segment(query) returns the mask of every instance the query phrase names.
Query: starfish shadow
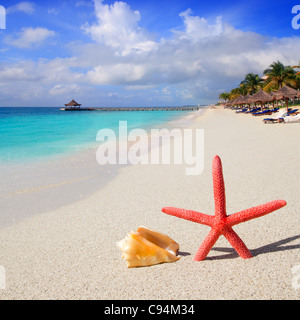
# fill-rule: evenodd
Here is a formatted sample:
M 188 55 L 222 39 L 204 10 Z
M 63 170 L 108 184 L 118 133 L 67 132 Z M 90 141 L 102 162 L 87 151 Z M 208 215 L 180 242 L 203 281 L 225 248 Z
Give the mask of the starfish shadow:
M 257 256 L 258 255 L 272 252 L 276 252 L 289 250 L 298 249 L 300 248 L 300 244 L 281 246 L 283 245 L 298 239 L 300 238 L 300 234 L 296 236 L 290 237 L 261 247 L 253 250 L 251 251 L 253 256 Z
M 274 252 L 277 252 L 289 250 L 300 249 L 300 244 L 282 246 L 300 238 L 300 234 L 296 236 L 290 237 L 258 248 L 251 250 L 250 250 L 253 257 L 263 254 Z M 239 256 L 233 248 L 227 248 L 215 247 L 211 249 L 215 251 L 222 252 L 227 253 L 227 254 L 215 256 L 207 257 L 206 260 L 216 260 L 231 259 L 238 258 Z
M 228 254 L 213 256 L 207 256 L 205 260 L 220 260 L 231 259 L 238 258 L 239 256 L 236 251 L 232 248 L 225 248 L 219 247 L 215 247 L 210 250 L 215 251 L 227 253 Z

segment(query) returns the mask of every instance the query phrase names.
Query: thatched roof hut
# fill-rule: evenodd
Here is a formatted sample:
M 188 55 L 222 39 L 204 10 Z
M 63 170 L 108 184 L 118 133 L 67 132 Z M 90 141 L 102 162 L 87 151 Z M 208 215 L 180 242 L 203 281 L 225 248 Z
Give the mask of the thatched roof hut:
M 287 109 L 288 112 L 288 103 L 289 99 L 293 99 L 298 96 L 299 92 L 296 90 L 290 87 L 286 86 L 284 86 L 276 92 L 275 91 L 274 95 L 277 101 L 278 100 L 285 100 Z
M 230 103 L 233 105 L 242 104 L 243 102 L 242 103 L 244 96 L 241 95 L 239 96 Z
M 284 86 L 276 92 L 275 91 L 274 95 L 278 100 L 282 100 L 286 98 L 292 99 L 298 96 L 299 92 L 296 90 L 290 87 L 286 86 Z
M 241 101 L 242 104 L 249 104 L 249 106 L 252 102 L 253 104 L 252 98 L 251 100 L 252 97 L 249 93 L 248 95 L 243 97 Z
M 253 103 L 259 102 L 264 103 L 272 101 L 273 99 L 270 95 L 261 89 L 259 91 L 251 96 L 250 99 Z
M 268 94 L 272 97 L 272 100 L 276 100 L 275 93 L 276 92 L 272 91 Z
M 252 102 L 250 100 L 251 95 L 250 97 L 250 95 L 244 96 L 243 95 L 239 96 L 236 100 L 235 98 L 234 103 L 236 105 L 242 105 L 249 104 L 249 106 Z
M 64 105 L 67 107 L 75 107 L 79 106 L 80 108 L 81 104 L 78 103 L 74 100 L 71 101 L 67 104 Z
M 273 101 L 273 98 L 267 93 L 261 89 L 259 91 L 251 96 L 250 96 L 249 100 L 253 103 L 261 103 L 261 108 L 263 109 L 265 103 Z

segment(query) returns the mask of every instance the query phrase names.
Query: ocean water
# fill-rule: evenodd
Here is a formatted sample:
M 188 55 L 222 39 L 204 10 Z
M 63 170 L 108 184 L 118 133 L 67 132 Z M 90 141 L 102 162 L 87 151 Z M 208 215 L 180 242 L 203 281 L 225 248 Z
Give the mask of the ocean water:
M 99 111 L 89 112 L 64 112 L 57 108 L 42 108 L 32 107 L 20 108 L 2 107 L 0 110 L 0 163 L 18 163 L 46 159 L 57 156 L 79 151 L 89 147 L 95 144 L 97 132 L 101 129 L 108 128 L 113 129 L 118 135 L 118 129 L 119 121 L 127 121 L 128 131 L 134 128 L 141 128 L 146 130 L 150 128 L 158 128 L 167 122 L 171 122 L 183 117 L 189 118 L 196 111 L 142 111 L 138 112 L 134 111 L 125 112 L 120 111 L 104 112 Z
M 97 132 L 102 129 L 112 128 L 117 136 L 120 121 L 127 121 L 128 132 L 134 128 L 141 128 L 149 132 L 153 128 L 184 128 L 200 111 L 143 111 L 81 112 L 64 112 L 57 108 L 28 108 L 0 108 L 0 229 L 19 222 L 29 217 L 51 211 L 66 205 L 79 201 L 100 190 L 108 183 L 117 176 L 122 165 L 115 165 L 111 164 L 101 165 L 96 161 L 95 151 L 100 142 L 96 141 Z

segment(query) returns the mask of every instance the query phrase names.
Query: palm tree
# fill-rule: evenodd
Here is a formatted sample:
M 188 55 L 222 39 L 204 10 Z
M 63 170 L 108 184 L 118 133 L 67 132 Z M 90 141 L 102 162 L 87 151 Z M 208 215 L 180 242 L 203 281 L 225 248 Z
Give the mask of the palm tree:
M 296 88 L 299 89 L 300 87 L 300 71 L 299 71 L 297 72 L 296 72 L 295 76 L 295 80 L 297 85 Z M 300 60 L 298 64 L 298 65 L 291 67 L 294 69 L 300 69 Z
M 250 73 L 246 75 L 245 78 L 241 83 L 241 85 L 243 85 L 246 87 L 248 95 L 249 94 L 253 94 L 257 92 L 258 92 L 261 87 L 263 81 L 262 80 L 259 76 L 258 74 Z
M 300 69 L 300 60 L 297 66 L 294 66 L 291 68 L 296 69 Z M 300 72 L 297 72 L 296 75 L 300 75 Z
M 235 99 L 241 95 L 240 88 L 235 88 L 231 90 L 230 93 L 230 100 L 234 100 Z
M 240 84 L 239 88 L 238 88 L 241 94 L 241 95 L 246 96 L 248 93 L 248 89 L 247 85 L 243 84 Z
M 264 88 L 267 91 L 271 89 L 279 89 L 283 87 L 285 85 L 289 85 L 294 87 L 298 86 L 295 80 L 295 71 L 292 67 L 288 66 L 285 66 L 279 61 L 272 63 L 269 68 L 264 71 L 264 74 L 268 76 L 268 79 Z
M 242 83 L 239 87 L 232 89 L 229 95 L 230 95 L 230 100 L 233 100 L 242 95 L 245 96 L 247 95 L 247 91 L 248 91 L 247 87 L 243 84 Z
M 221 93 L 219 96 L 219 99 L 225 100 L 225 104 L 227 100 L 230 99 L 230 94 L 226 92 L 223 92 L 225 93 Z

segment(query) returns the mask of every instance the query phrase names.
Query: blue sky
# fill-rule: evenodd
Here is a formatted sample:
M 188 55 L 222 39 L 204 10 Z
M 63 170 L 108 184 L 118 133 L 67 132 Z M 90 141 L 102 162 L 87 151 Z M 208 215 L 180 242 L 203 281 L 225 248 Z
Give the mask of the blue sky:
M 279 60 L 286 64 L 297 64 L 300 59 L 300 29 L 294 30 L 290 24 L 294 16 L 291 12 L 297 1 L 277 0 L 245 1 L 227 0 L 193 1 L 172 0 L 148 1 L 135 0 L 119 1 L 93 0 L 27 1 L 8 1 L 0 0 L 0 4 L 6 8 L 6 29 L 0 31 L 0 106 L 60 106 L 74 98 L 86 106 L 153 106 L 199 104 L 208 104 L 217 102 L 219 93 L 236 87 L 248 72 L 262 73 L 274 60 Z

